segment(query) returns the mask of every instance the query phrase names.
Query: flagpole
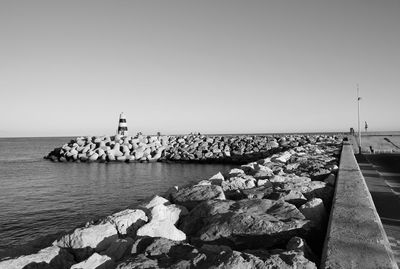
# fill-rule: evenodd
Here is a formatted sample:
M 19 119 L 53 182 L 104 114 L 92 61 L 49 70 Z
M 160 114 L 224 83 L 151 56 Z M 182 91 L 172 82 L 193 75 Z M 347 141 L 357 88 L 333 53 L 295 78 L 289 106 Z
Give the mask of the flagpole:
M 360 120 L 360 103 L 361 97 L 359 95 L 359 87 L 357 83 L 357 94 L 358 110 L 358 138 L 359 150 L 359 154 L 361 154 L 361 147 L 362 149 L 361 142 L 361 137 Z

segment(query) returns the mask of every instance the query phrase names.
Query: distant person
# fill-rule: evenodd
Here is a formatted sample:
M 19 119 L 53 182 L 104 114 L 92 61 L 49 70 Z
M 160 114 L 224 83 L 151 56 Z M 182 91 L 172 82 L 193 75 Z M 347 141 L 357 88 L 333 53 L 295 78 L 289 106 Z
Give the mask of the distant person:
M 368 126 L 367 122 L 365 120 L 365 132 L 367 132 Z

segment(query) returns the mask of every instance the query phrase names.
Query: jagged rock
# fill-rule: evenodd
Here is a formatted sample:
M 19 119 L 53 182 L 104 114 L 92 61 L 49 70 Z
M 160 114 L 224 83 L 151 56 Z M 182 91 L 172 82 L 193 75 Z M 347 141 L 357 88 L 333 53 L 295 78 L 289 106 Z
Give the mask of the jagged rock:
M 243 252 L 235 251 L 223 251 L 216 255 L 209 255 L 202 265 L 205 266 L 202 268 L 228 268 L 232 269 L 251 268 L 258 268 L 256 269 L 266 268 L 263 261 L 257 257 L 251 254 Z
M 293 176 L 287 177 L 280 177 L 277 176 L 269 180 L 273 183 L 273 184 L 276 189 L 287 191 L 299 191 L 305 196 L 307 200 L 314 198 L 321 198 L 326 205 L 330 206 L 333 196 L 334 188 L 328 185 L 324 182 L 318 181 L 310 181 L 311 179 L 304 177 Z
M 94 269 L 92 268 L 101 269 L 110 269 L 115 268 L 115 265 L 111 258 L 105 255 L 101 255 L 97 253 L 95 253 L 86 260 L 79 263 L 75 264 L 70 268 L 73 269 Z
M 227 191 L 232 191 L 252 188 L 256 186 L 256 181 L 254 177 L 247 175 L 241 175 L 239 176 L 231 177 L 226 180 L 222 182 L 222 189 L 224 192 Z
M 169 200 L 163 197 L 156 195 L 146 201 L 143 201 L 140 206 L 145 208 L 150 209 L 158 205 L 166 205 L 166 206 L 171 204 Z
M 117 239 L 113 242 L 111 244 L 105 251 L 100 254 L 104 255 L 108 255 L 107 256 L 112 258 L 114 260 L 112 261 L 117 261 L 121 259 L 125 256 L 130 253 L 131 248 L 134 242 L 132 238 L 128 237 L 124 239 Z
M 221 172 L 218 172 L 218 173 L 209 178 L 209 180 L 213 185 L 217 185 L 221 186 L 222 181 L 224 181 L 224 177 Z
M 193 236 L 206 243 L 231 245 L 237 248 L 250 247 L 271 247 L 277 244 L 285 242 L 294 236 L 307 233 L 309 226 L 309 222 L 294 205 L 281 201 L 276 201 L 264 199 L 243 199 L 245 200 L 235 201 L 226 200 L 224 201 L 212 200 L 204 202 L 193 209 L 185 219 L 180 227 L 186 234 Z
M 245 175 L 245 173 L 242 169 L 234 168 L 230 170 L 227 175 L 226 178 L 229 178 L 238 176 Z
M 119 264 L 117 265 L 116 269 L 156 269 L 160 268 L 158 265 L 158 261 L 156 260 L 151 259 L 147 257 L 143 254 L 139 254 L 139 255 L 131 257 L 128 258 Z
M 321 168 L 316 171 L 312 172 L 310 175 L 313 180 L 322 180 L 328 176 L 331 172 L 329 169 Z
M 128 234 L 134 236 L 136 233 L 137 229 L 144 225 L 148 220 L 148 219 L 144 211 L 139 209 L 126 209 L 126 210 L 119 212 L 116 213 L 108 217 L 107 217 L 105 221 L 114 224 L 119 234 L 124 235 Z
M 58 240 L 53 243 L 55 245 L 64 248 L 80 249 L 84 249 L 88 247 L 97 251 L 101 251 L 107 249 L 112 242 L 118 237 L 118 232 L 113 223 L 107 222 L 96 225 L 90 225 L 86 227 L 78 228 L 73 231 L 73 233 L 65 235 Z
M 274 175 L 274 174 L 273 170 L 267 167 L 268 169 L 269 170 L 265 169 L 256 171 L 253 175 L 254 178 L 257 179 L 269 179 L 273 177 Z
M 225 196 L 223 191 L 221 187 L 216 185 L 197 185 L 184 188 L 180 189 L 176 192 L 171 194 L 172 201 L 177 204 L 182 205 L 189 209 L 189 210 L 193 208 L 198 204 L 206 200 L 217 199 L 224 200 Z
M 37 253 L 28 255 L 21 256 L 16 258 L 0 261 L 0 268 L 9 269 L 34 268 L 52 268 L 69 269 L 75 262 L 73 256 L 66 250 L 60 248 L 56 246 L 51 246 L 41 250 Z
M 290 163 L 292 164 L 287 164 L 285 167 L 284 171 L 287 173 L 289 173 L 295 171 L 300 165 L 300 163 Z
M 309 201 L 301 206 L 299 209 L 302 214 L 308 219 L 312 221 L 310 222 L 316 227 L 323 227 L 323 223 L 325 223 L 327 219 L 327 214 L 322 199 L 316 198 L 314 198 Z
M 302 205 L 307 202 L 307 200 L 300 190 L 284 190 L 282 191 L 276 191 L 266 196 L 267 199 L 276 200 L 282 200 L 286 202 L 290 203 L 296 206 L 296 207 L 300 207 Z
M 212 181 L 206 180 L 202 180 L 200 181 L 196 184 L 194 185 L 200 186 L 204 186 L 213 184 L 210 182 Z
M 271 141 L 267 143 L 267 147 L 273 149 L 274 148 L 278 148 L 279 147 L 279 143 L 275 141 Z
M 246 189 L 240 190 L 244 197 L 248 199 L 252 199 L 256 198 L 261 199 L 269 195 L 273 192 L 273 187 L 271 183 L 270 182 L 266 182 L 266 183 L 259 187 L 252 188 L 250 189 Z
M 262 261 L 262 265 L 257 268 L 265 268 L 294 269 L 302 268 L 307 269 L 318 269 L 315 263 L 309 260 L 305 257 L 303 252 L 295 250 L 288 250 L 284 251 L 282 250 L 272 251 L 268 251 L 260 249 L 261 250 L 246 250 L 247 253 L 250 253 Z
M 276 175 L 270 179 L 270 182 L 275 183 L 282 183 L 291 184 L 294 186 L 299 186 L 306 183 L 311 182 L 311 179 L 307 177 L 301 177 L 294 175 L 288 175 L 284 176 Z M 281 186 L 280 184 L 276 184 L 274 185 Z
M 170 205 L 166 206 L 161 204 L 154 206 L 151 210 L 151 214 L 152 218 L 150 222 L 138 229 L 137 234 L 139 236 L 162 237 L 178 241 L 185 240 L 187 236 L 183 232 L 177 229 L 174 224 L 179 220 L 179 216 L 183 210 L 175 205 Z
M 327 185 L 334 187 L 335 185 L 336 180 L 336 176 L 334 174 L 330 174 L 324 181 Z
M 258 179 L 257 182 L 257 186 L 259 187 L 264 185 L 268 183 L 269 183 L 271 182 L 267 179 Z
M 277 162 L 286 163 L 290 158 L 292 154 L 291 154 L 287 151 L 284 152 L 275 156 L 272 156 L 271 159 L 273 162 Z

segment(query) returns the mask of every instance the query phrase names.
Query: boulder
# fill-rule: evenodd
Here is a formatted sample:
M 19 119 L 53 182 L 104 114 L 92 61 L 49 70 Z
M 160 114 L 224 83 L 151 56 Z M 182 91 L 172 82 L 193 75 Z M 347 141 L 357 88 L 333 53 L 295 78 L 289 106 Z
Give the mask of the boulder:
M 282 200 L 286 202 L 290 203 L 296 206 L 296 207 L 300 207 L 302 205 L 307 202 L 307 200 L 300 190 L 283 190 L 281 191 L 276 191 L 265 197 L 268 199 L 277 200 Z
M 190 210 L 200 203 L 207 200 L 213 199 L 217 199 L 224 200 L 225 196 L 223 191 L 221 187 L 216 185 L 196 185 L 180 189 L 176 192 L 171 194 L 171 198 L 174 203 L 179 204 L 184 206 Z
M 327 213 L 323 203 L 322 199 L 316 198 L 314 198 L 302 205 L 299 209 L 302 214 L 308 219 L 311 221 L 311 225 L 312 223 L 314 227 L 322 228 L 327 219 Z
M 244 189 L 240 190 L 243 196 L 248 199 L 252 199 L 256 198 L 261 199 L 269 195 L 273 192 L 273 187 L 271 183 L 269 181 L 262 186 L 249 189 Z
M 254 177 L 246 175 L 241 175 L 239 176 L 231 177 L 226 180 L 222 182 L 221 186 L 223 191 L 232 191 L 252 188 L 256 186 L 256 180 Z
M 323 181 L 328 185 L 333 187 L 335 186 L 336 178 L 335 174 L 331 174 Z
M 269 169 L 264 169 L 256 171 L 253 175 L 254 178 L 257 179 L 269 179 L 273 177 L 274 175 L 274 174 L 273 170 L 267 167 L 265 167 Z
M 134 242 L 133 238 L 127 237 L 124 239 L 117 239 L 113 242 L 111 244 L 107 249 L 100 254 L 104 255 L 108 255 L 107 256 L 112 258 L 113 261 L 117 261 L 122 259 L 124 257 L 129 254 L 131 249 Z
M 226 178 L 229 178 L 237 176 L 244 175 L 245 173 L 242 169 L 234 168 L 232 169 L 227 173 Z
M 286 246 L 286 249 L 290 251 L 291 250 L 293 250 L 304 253 L 304 256 L 308 259 L 312 261 L 317 261 L 318 259 L 316 255 L 313 252 L 304 239 L 300 237 L 292 237 L 288 242 Z
M 277 244 L 286 243 L 291 237 L 308 233 L 309 222 L 294 205 L 281 201 L 276 201 L 264 199 L 245 199 L 240 201 L 220 200 L 211 200 L 204 202 L 193 209 L 183 221 L 180 227 L 186 234 L 196 237 L 205 243 L 222 244 L 233 246 L 237 249 L 261 247 L 268 248 Z
M 139 236 L 162 237 L 178 241 L 185 240 L 187 236 L 183 232 L 177 229 L 174 224 L 179 220 L 179 216 L 182 211 L 180 208 L 175 205 L 166 206 L 161 204 L 154 206 L 151 210 L 151 221 L 138 229 L 137 234 Z
M 148 219 L 144 211 L 139 209 L 128 209 L 115 213 L 105 219 L 104 222 L 109 222 L 114 225 L 120 235 L 127 235 L 135 236 L 137 229 L 144 225 L 148 220 Z
M 118 237 L 118 232 L 114 224 L 108 222 L 95 225 L 89 225 L 85 227 L 78 228 L 73 231 L 73 233 L 65 235 L 58 240 L 52 244 L 63 248 L 82 249 L 89 248 L 94 249 L 97 251 L 101 251 L 107 249 L 112 242 Z
M 258 179 L 257 182 L 257 186 L 259 187 L 264 185 L 268 183 L 269 183 L 271 182 L 267 179 Z
M 199 186 L 212 185 L 212 183 L 208 180 L 202 180 L 200 181 L 196 184 L 194 185 Z
M 272 149 L 277 148 L 279 147 L 279 143 L 277 141 L 273 140 L 273 141 L 268 142 L 266 146 L 267 148 Z
M 222 181 L 224 181 L 224 177 L 221 172 L 218 172 L 218 173 L 214 175 L 208 179 L 211 183 L 211 184 L 216 185 L 222 186 L 221 185 Z
M 158 205 L 166 205 L 166 206 L 171 204 L 169 200 L 163 197 L 156 195 L 146 201 L 143 201 L 140 206 L 145 208 L 150 209 Z
M 258 268 L 273 268 L 296 269 L 301 268 L 308 269 L 318 269 L 315 263 L 307 259 L 302 251 L 292 250 L 285 250 L 267 251 L 263 249 L 257 250 L 246 250 L 245 252 L 253 255 L 262 261 L 262 265 Z
M 115 268 L 115 265 L 111 258 L 105 255 L 101 255 L 97 253 L 94 253 L 93 255 L 88 258 L 88 259 L 81 262 L 73 265 L 70 269 L 94 269 L 92 268 L 101 269 L 111 269 Z
M 39 264 L 44 268 L 48 267 L 51 268 L 70 269 L 71 265 L 75 263 L 74 258 L 67 250 L 60 248 L 56 246 L 51 246 L 41 250 L 37 253 L 28 255 L 21 256 L 16 258 L 0 261 L 0 268 L 9 269 L 19 269 L 27 267 L 40 268 Z
M 116 269 L 155 269 L 160 268 L 157 260 L 154 260 L 147 257 L 143 254 L 140 254 L 136 256 L 128 257 L 128 258 L 117 265 Z
M 208 255 L 206 260 L 201 264 L 202 268 L 228 268 L 233 269 L 258 268 L 256 269 L 266 268 L 263 261 L 257 257 L 251 254 L 243 252 L 235 251 L 221 251 L 220 253 L 212 255 Z
M 293 155 L 290 152 L 286 151 L 285 152 L 275 155 L 270 159 L 274 162 L 280 162 L 285 164 L 290 158 Z

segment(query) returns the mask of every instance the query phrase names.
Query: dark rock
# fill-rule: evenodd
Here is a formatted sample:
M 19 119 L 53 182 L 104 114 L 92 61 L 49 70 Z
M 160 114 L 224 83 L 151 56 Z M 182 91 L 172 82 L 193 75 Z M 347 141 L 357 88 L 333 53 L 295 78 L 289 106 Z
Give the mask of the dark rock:
M 300 190 L 284 190 L 282 191 L 276 191 L 266 196 L 267 199 L 276 200 L 282 200 L 286 202 L 290 203 L 296 206 L 297 208 L 307 202 L 307 200 Z
M 235 202 L 226 200 L 224 201 L 213 200 L 207 201 L 194 208 L 191 212 L 184 220 L 180 228 L 187 234 L 199 238 L 201 241 L 214 244 L 225 244 L 233 247 L 237 249 L 261 247 L 268 248 L 272 247 L 277 244 L 286 243 L 291 237 L 307 233 L 309 223 L 295 206 L 285 202 L 262 199 L 246 199 Z
M 182 205 L 189 209 L 189 210 L 193 208 L 198 204 L 204 201 L 212 199 L 219 199 L 224 200 L 225 196 L 223 191 L 221 187 L 216 185 L 196 185 L 189 187 L 180 189 L 177 191 L 171 194 L 171 198 L 174 203 Z
M 256 198 L 261 199 L 268 196 L 269 195 L 273 192 L 273 188 L 272 183 L 268 182 L 265 183 L 265 184 L 259 187 L 249 189 L 245 189 L 241 190 L 240 191 L 245 198 L 250 199 Z
M 117 265 L 116 269 L 155 269 L 160 268 L 157 260 L 154 260 L 147 257 L 143 254 L 141 254 L 136 256 L 130 257 L 125 260 Z

